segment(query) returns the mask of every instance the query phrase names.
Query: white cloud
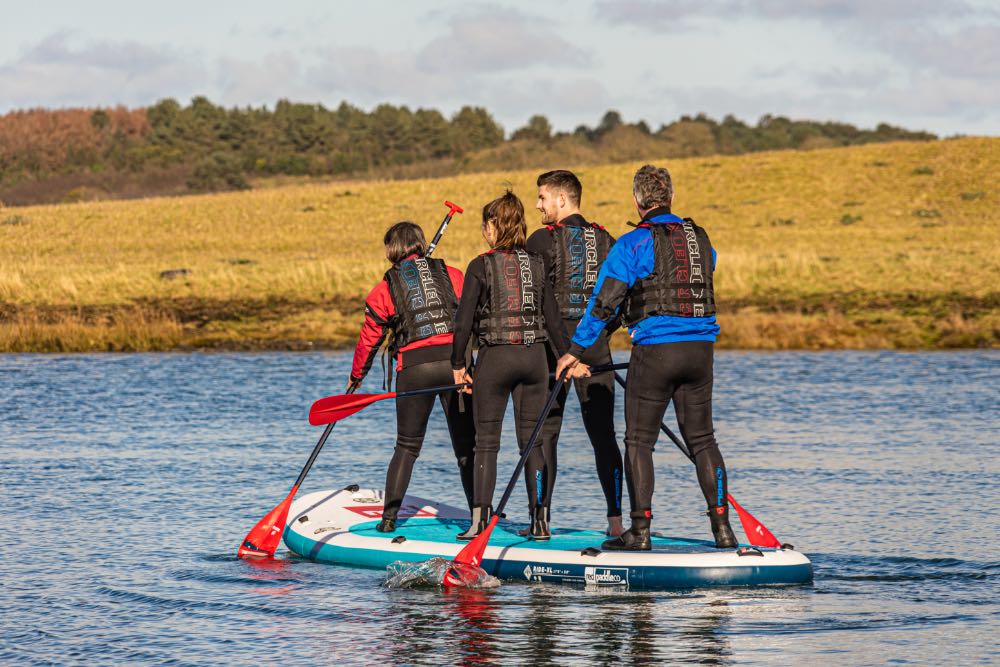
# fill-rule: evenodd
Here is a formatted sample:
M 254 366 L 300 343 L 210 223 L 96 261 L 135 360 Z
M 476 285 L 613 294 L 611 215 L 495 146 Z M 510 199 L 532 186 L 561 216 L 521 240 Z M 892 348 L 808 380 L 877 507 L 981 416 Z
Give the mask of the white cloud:
M 19 57 L 0 66 L 0 78 L 3 82 L 4 103 L 10 107 L 61 106 L 106 106 L 116 104 L 140 105 L 170 95 L 185 94 L 204 85 L 207 81 L 204 70 L 194 62 L 166 48 L 148 46 L 132 41 L 98 41 L 83 43 L 72 33 L 63 31 L 51 34 L 26 48 Z

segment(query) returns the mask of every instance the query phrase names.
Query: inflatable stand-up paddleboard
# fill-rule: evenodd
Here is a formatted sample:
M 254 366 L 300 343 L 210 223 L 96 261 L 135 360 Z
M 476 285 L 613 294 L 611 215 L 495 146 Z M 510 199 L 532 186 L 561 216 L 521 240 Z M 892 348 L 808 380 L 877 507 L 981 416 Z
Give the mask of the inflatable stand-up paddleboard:
M 549 541 L 536 541 L 517 534 L 521 526 L 501 519 L 494 531 L 482 562 L 483 569 L 499 579 L 648 589 L 787 584 L 804 584 L 812 580 L 812 564 L 806 556 L 789 548 L 774 549 L 747 547 L 719 550 L 709 541 L 658 536 L 653 537 L 653 551 L 643 552 L 600 551 L 601 543 L 607 538 L 602 531 L 554 528 Z M 319 562 L 382 569 L 397 561 L 418 563 L 436 557 L 451 559 L 466 545 L 455 537 L 469 527 L 469 511 L 413 496 L 405 496 L 394 533 L 380 533 L 374 529 L 382 517 L 383 491 L 350 486 L 342 490 L 318 491 L 295 499 L 283 537 L 287 547 L 298 556 Z

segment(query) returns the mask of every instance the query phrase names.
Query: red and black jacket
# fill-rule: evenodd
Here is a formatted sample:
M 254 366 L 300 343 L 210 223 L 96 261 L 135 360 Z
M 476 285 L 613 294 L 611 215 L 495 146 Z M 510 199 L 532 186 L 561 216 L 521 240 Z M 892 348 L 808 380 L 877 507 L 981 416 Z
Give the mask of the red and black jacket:
M 383 341 L 407 320 L 400 317 L 390 284 L 394 276 L 390 275 L 396 267 L 416 259 L 422 259 L 415 253 L 392 268 L 386 275 L 370 292 L 365 301 L 365 316 L 354 355 L 351 376 L 352 381 L 360 381 L 368 373 Z M 417 360 L 424 361 L 433 360 L 427 355 L 435 352 L 428 349 L 437 346 L 449 346 L 438 349 L 440 359 L 448 359 L 453 337 L 452 331 L 414 333 L 414 329 L 397 338 L 396 371 Z M 454 302 L 461 297 L 464 277 L 461 270 L 444 265 L 450 283 L 451 293 L 446 289 L 441 289 L 442 307 L 453 313 L 456 306 Z M 395 288 L 397 300 L 407 292 L 397 284 Z M 440 289 L 445 287 L 438 278 L 433 281 Z M 442 267 L 439 260 L 426 260 Z M 454 327 L 437 327 L 441 329 Z

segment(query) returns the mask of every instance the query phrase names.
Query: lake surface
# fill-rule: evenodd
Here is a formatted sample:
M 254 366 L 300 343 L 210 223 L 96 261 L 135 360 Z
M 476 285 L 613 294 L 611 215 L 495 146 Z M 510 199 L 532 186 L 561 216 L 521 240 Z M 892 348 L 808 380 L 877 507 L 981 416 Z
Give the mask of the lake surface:
M 716 429 L 729 468 L 732 494 L 779 536 L 813 558 L 816 581 L 810 586 L 652 592 L 597 591 L 541 584 L 506 584 L 494 591 L 386 590 L 379 586 L 383 573 L 285 559 L 265 568 L 235 559 L 236 548 L 250 527 L 284 497 L 320 434 L 305 421 L 309 404 L 318 397 L 343 391 L 350 362 L 349 354 L 0 355 L 0 483 L 7 532 L 0 545 L 1 662 L 9 664 L 371 664 L 547 664 L 676 663 L 727 664 L 971 664 L 1000 662 L 1000 354 L 992 350 L 954 353 L 720 353 L 716 360 Z M 302 491 L 357 484 L 381 487 L 394 438 L 394 407 L 387 400 L 338 425 Z M 553 512 L 553 526 L 602 527 L 604 511 L 589 447 L 572 397 L 560 446 L 560 474 Z M 658 447 L 654 529 L 674 535 L 710 537 L 692 467 L 663 437 Z M 409 491 L 460 505 L 457 474 L 438 410 Z M 509 426 L 501 450 L 501 488 L 516 459 Z M 525 509 L 515 496 L 512 519 Z M 374 377 L 365 390 L 379 391 Z

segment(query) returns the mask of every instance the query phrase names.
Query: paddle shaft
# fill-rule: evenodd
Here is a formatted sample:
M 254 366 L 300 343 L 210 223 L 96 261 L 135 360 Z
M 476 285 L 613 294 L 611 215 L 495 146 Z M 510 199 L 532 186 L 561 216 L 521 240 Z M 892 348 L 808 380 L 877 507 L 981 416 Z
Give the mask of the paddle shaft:
M 301 485 L 314 463 L 337 422 L 332 422 L 328 424 L 299 475 L 294 485 L 297 490 Z M 434 238 L 425 255 L 430 256 L 450 222 L 455 211 L 462 212 L 462 210 L 450 202 L 446 202 L 450 210 L 435 234 Z M 425 390 L 417 390 L 413 392 L 406 392 L 402 395 L 417 395 L 417 392 L 426 393 L 430 393 Z M 360 382 L 348 390 L 347 394 L 353 394 L 360 385 Z
M 516 466 L 513 474 L 494 512 L 495 516 L 500 516 L 516 485 L 521 472 L 528 458 L 543 427 L 544 423 L 556 401 L 559 393 L 564 390 L 565 382 L 557 379 L 557 383 L 551 392 L 545 405 L 538 419 L 527 444 Z

